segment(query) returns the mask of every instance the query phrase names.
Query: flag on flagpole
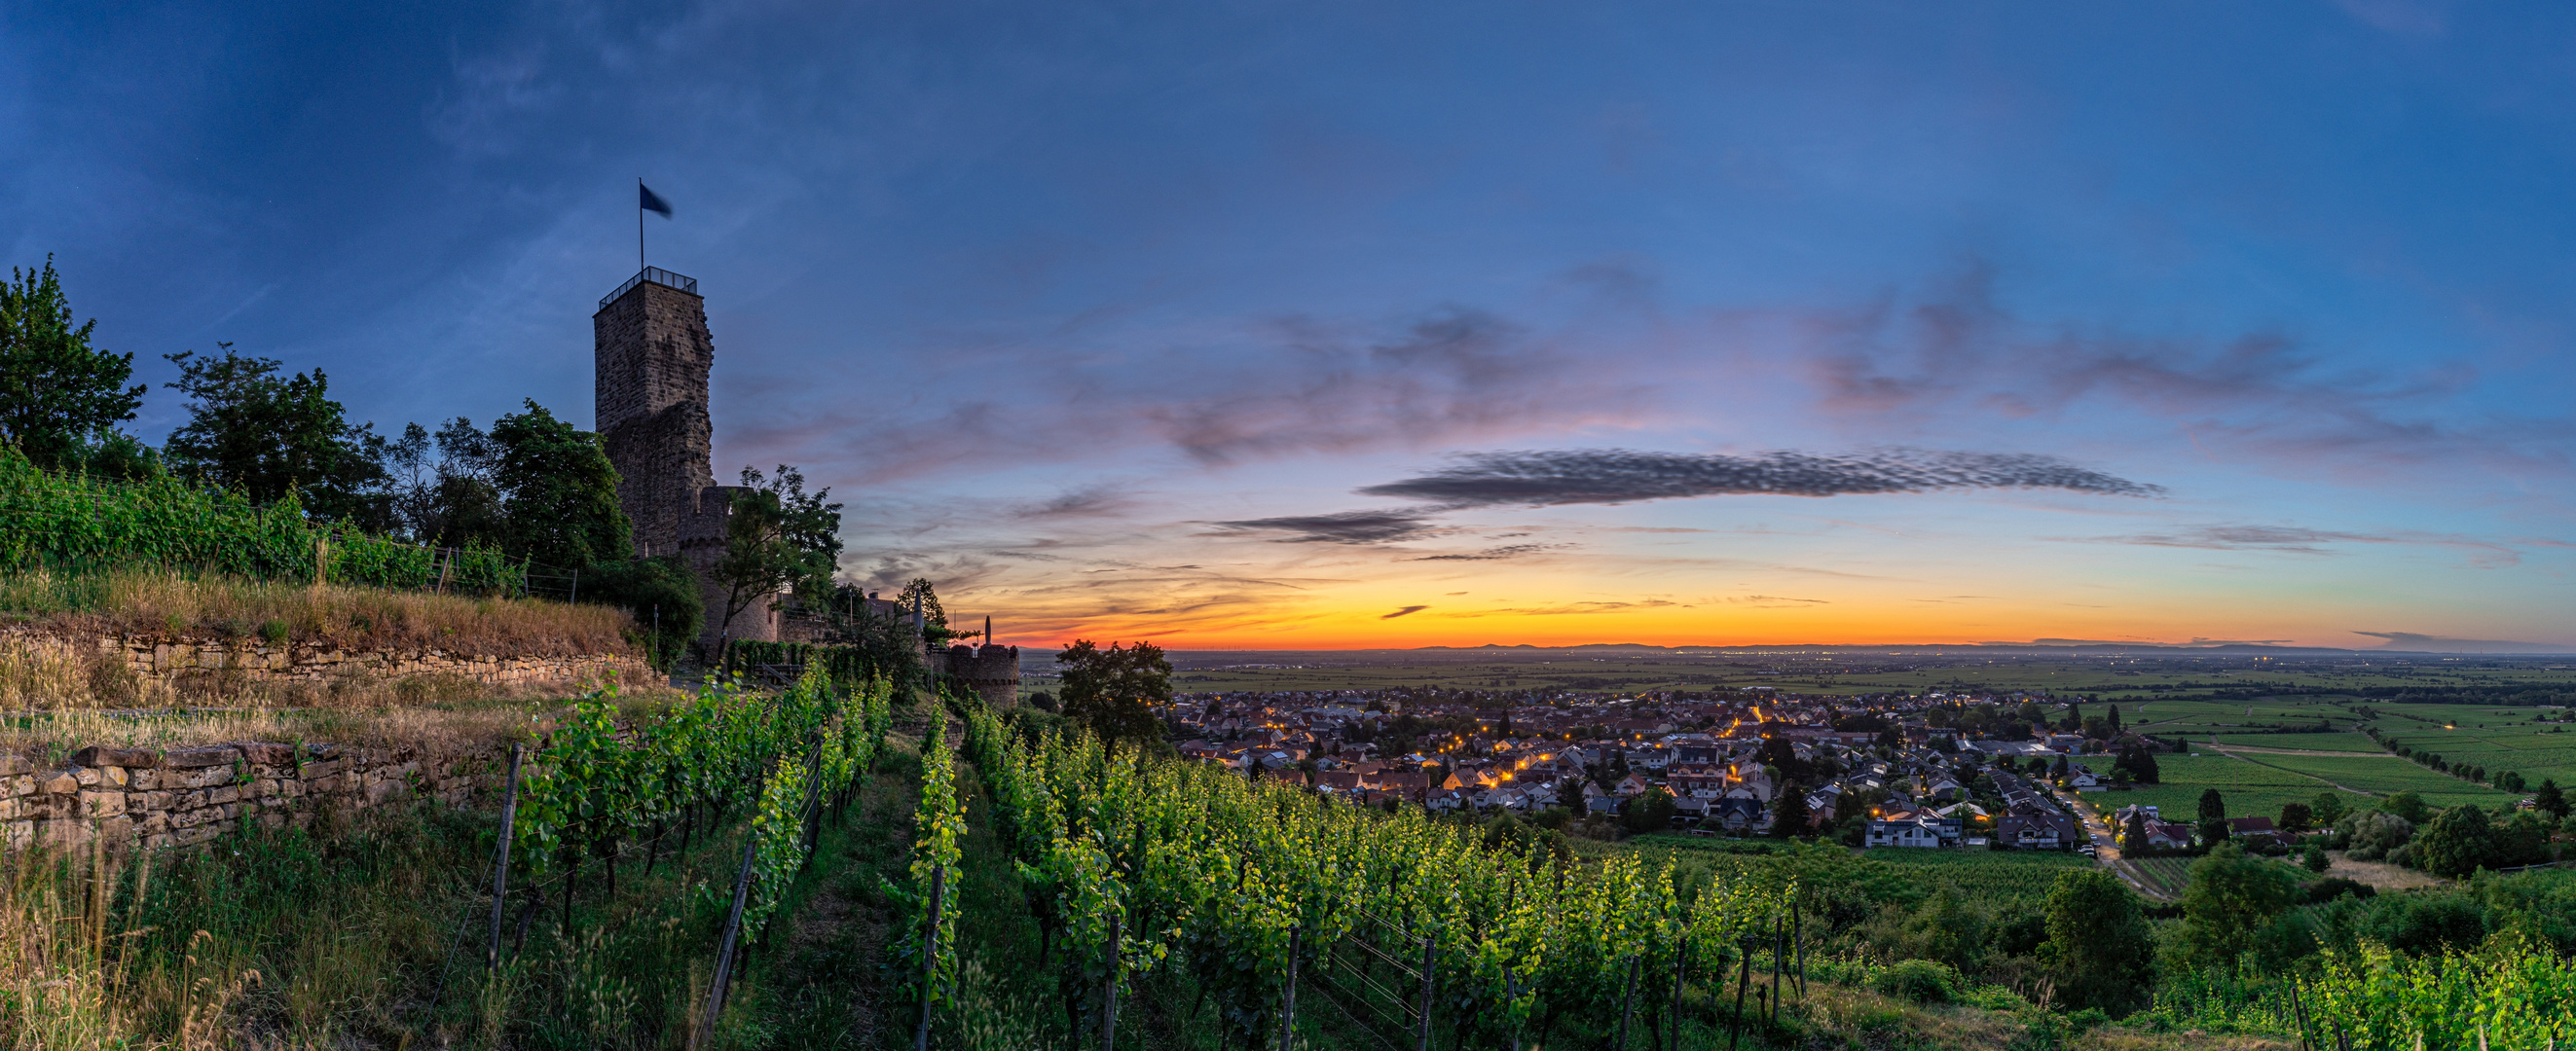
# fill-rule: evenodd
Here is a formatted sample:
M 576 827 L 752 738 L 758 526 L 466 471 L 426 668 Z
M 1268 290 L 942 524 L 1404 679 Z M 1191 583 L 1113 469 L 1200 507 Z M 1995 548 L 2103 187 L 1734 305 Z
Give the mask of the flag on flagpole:
M 641 209 L 656 212 L 667 219 L 673 216 L 672 206 L 665 200 L 643 185 L 639 180 L 638 186 L 640 195 L 639 205 Z

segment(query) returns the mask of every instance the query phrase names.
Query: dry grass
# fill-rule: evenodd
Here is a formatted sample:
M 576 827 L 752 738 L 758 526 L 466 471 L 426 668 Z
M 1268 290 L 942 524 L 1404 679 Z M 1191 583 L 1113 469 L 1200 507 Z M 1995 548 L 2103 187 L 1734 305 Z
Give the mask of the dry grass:
M 101 653 L 90 641 L 22 631 L 0 633 L 0 713 L 161 710 L 185 707 L 240 709 L 329 709 L 349 711 L 562 697 L 601 683 L 566 682 L 537 686 L 492 685 L 450 672 L 386 677 L 354 666 L 326 678 L 262 680 L 234 670 L 196 673 L 175 680 L 138 674 L 116 653 Z M 656 680 L 625 684 L 631 691 L 664 689 Z
M 369 708 L 285 708 L 171 709 L 152 711 L 57 710 L 0 717 L 0 750 L 47 764 L 89 745 L 155 750 L 242 741 L 326 743 L 362 747 L 405 747 L 447 752 L 524 739 L 549 731 L 553 717 L 571 703 L 555 693 L 518 692 L 477 687 L 477 697 L 428 704 Z M 684 695 L 665 686 L 621 687 L 618 697 L 623 715 L 632 718 L 660 709 Z
M 342 650 L 442 651 L 470 655 L 557 656 L 642 653 L 628 637 L 632 618 L 614 608 L 530 599 L 490 598 L 327 585 L 319 587 L 218 577 L 195 579 L 168 571 L 140 569 L 74 577 L 41 572 L 0 576 L 0 623 L 10 620 L 79 638 L 108 634 L 217 640 L 247 638 Z

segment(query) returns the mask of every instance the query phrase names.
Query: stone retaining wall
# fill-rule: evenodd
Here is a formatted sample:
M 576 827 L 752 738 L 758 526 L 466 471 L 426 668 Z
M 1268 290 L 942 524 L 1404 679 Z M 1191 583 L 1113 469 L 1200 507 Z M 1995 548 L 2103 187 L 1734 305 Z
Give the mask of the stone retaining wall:
M 448 653 L 443 651 L 348 651 L 246 639 L 225 641 L 176 637 L 102 636 L 96 644 L 102 656 L 120 657 L 139 675 L 175 684 L 191 678 L 230 676 L 253 682 L 317 682 L 354 675 L 388 679 L 426 675 L 454 675 L 493 685 L 531 686 L 613 678 L 631 682 L 651 681 L 654 673 L 639 655 L 599 654 L 568 656 L 496 656 Z
M 70 847 L 104 846 L 113 851 L 204 843 L 254 821 L 265 827 L 306 827 L 328 808 L 350 813 L 425 796 L 460 807 L 498 789 L 506 767 L 506 749 L 432 755 L 418 750 L 247 742 L 156 751 L 95 746 L 81 750 L 63 766 L 40 765 L 18 756 L 0 757 L 0 824 L 12 849 L 39 843 Z

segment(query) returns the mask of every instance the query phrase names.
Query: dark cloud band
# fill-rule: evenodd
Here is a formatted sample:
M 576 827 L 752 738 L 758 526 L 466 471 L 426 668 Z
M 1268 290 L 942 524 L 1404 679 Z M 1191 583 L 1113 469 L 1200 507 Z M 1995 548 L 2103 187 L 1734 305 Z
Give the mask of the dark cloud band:
M 1362 488 L 1361 494 L 1433 501 L 1449 506 L 1606 504 L 1721 495 L 1789 495 L 1814 497 L 1959 489 L 2042 488 L 2106 495 L 2145 497 L 2162 495 L 2163 487 L 2123 479 L 2051 456 L 1895 449 L 1832 456 L 1783 451 L 1744 456 L 1674 454 L 1612 449 L 1489 453 L 1466 456 L 1456 465 L 1413 478 Z
M 1339 513 L 1217 522 L 1213 524 L 1231 531 L 1264 532 L 1287 534 L 1273 538 L 1281 542 L 1304 542 L 1358 544 L 1388 543 L 1418 538 L 1432 530 L 1427 513 L 1403 511 L 1357 511 Z

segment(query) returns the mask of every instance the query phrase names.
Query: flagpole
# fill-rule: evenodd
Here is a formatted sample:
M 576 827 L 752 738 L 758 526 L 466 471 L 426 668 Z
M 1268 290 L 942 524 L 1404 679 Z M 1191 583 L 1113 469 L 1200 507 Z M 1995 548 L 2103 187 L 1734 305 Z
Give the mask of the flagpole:
M 637 200 L 638 234 L 639 244 L 639 275 L 645 267 L 644 224 L 642 217 L 643 209 L 641 204 L 643 185 L 639 175 L 638 180 L 639 194 Z

